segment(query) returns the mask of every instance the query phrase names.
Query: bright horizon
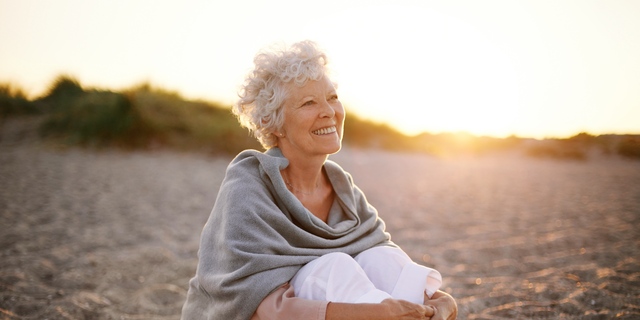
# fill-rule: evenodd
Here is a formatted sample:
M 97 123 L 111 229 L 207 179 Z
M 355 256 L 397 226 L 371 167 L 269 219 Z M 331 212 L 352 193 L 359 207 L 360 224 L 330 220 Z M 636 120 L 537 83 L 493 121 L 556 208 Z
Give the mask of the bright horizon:
M 568 137 L 584 131 L 593 134 L 640 134 L 640 1 L 339 1 L 307 2 L 283 0 L 269 1 L 212 1 L 62 0 L 56 1 L 0 0 L 0 81 L 18 85 L 33 96 L 42 94 L 58 75 L 67 74 L 75 77 L 85 86 L 119 90 L 145 82 L 181 93 L 185 98 L 206 100 L 230 105 L 258 50 L 275 43 L 291 43 L 306 39 L 314 40 L 327 52 L 333 77 L 339 84 L 338 93 L 348 111 L 366 119 L 390 124 L 406 134 L 456 132 L 502 137 L 513 135 L 536 138 Z

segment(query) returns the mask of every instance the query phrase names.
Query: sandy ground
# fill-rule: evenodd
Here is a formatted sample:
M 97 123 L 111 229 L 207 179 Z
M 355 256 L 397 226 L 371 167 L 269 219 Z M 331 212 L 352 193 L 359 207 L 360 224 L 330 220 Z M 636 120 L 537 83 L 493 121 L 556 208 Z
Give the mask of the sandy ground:
M 348 171 L 378 209 L 394 239 L 414 260 L 440 270 L 445 279 L 443 288 L 458 300 L 460 319 L 562 318 L 583 319 L 640 319 L 640 162 L 613 158 L 598 158 L 581 162 L 532 159 L 510 154 L 472 158 L 440 159 L 428 156 L 345 149 L 333 158 Z M 93 151 L 58 148 L 43 144 L 34 134 L 35 122 L 21 119 L 3 123 L 0 141 L 0 319 L 178 319 L 189 279 L 194 273 L 200 231 L 210 211 L 229 158 L 159 151 L 151 152 Z

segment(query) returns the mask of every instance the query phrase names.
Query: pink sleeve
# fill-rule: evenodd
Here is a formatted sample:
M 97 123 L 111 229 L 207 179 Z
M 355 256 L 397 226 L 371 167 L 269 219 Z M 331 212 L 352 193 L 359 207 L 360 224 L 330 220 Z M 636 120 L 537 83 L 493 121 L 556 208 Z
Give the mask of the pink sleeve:
M 270 294 L 261 302 L 251 319 L 252 320 L 300 319 L 321 320 L 325 320 L 326 310 L 329 301 L 309 300 L 295 297 L 294 289 L 287 283 Z

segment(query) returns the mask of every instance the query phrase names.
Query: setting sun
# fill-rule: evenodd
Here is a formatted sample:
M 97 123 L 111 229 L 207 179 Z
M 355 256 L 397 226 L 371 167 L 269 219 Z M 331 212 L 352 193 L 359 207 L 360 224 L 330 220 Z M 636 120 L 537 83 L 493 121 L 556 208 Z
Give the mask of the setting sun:
M 407 133 L 414 134 L 428 129 L 434 131 L 464 131 L 497 136 L 509 135 L 515 128 L 510 127 L 517 116 L 518 100 L 518 79 L 510 59 L 487 39 L 471 26 L 455 18 L 429 10 L 397 5 L 388 5 L 342 11 L 331 18 L 330 22 L 349 21 L 357 26 L 369 26 L 364 30 L 345 31 L 338 23 L 329 23 L 333 28 L 318 24 L 309 24 L 319 28 L 310 30 L 309 34 L 316 34 L 320 42 L 331 48 L 330 55 L 344 102 L 356 113 L 374 120 L 389 122 Z M 416 33 L 407 33 L 406 30 L 421 30 Z
M 566 1 L 555 3 L 532 1 L 507 2 L 443 1 L 329 1 L 301 9 L 299 2 L 286 0 L 265 3 L 257 1 L 156 1 L 151 8 L 146 2 L 120 1 L 103 2 L 71 0 L 45 2 L 29 1 L 0 1 L 0 39 L 4 47 L 0 54 L 0 81 L 17 83 L 34 96 L 43 93 L 49 82 L 61 73 L 71 74 L 87 85 L 120 89 L 143 82 L 149 82 L 182 93 L 185 97 L 231 104 L 256 52 L 265 46 L 309 39 L 316 41 L 328 54 L 341 99 L 350 113 L 375 121 L 388 123 L 407 134 L 465 131 L 473 134 L 500 137 L 512 135 L 541 138 L 570 136 L 585 131 L 596 134 L 613 133 L 640 133 L 640 65 L 636 62 L 640 52 L 640 2 Z

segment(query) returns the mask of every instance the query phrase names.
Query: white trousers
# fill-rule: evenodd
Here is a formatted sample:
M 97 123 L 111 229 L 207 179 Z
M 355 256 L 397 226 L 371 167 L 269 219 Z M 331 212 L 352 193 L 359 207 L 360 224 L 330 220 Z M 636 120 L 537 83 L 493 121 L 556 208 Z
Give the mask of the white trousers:
M 416 264 L 401 249 L 390 247 L 375 247 L 362 252 L 354 258 L 344 253 L 330 253 L 310 262 L 300 269 L 291 281 L 296 296 L 307 299 L 349 303 L 378 303 L 388 298 L 404 300 L 423 305 L 425 292 L 430 298 L 439 289 L 442 283 L 441 275 L 437 270 Z

